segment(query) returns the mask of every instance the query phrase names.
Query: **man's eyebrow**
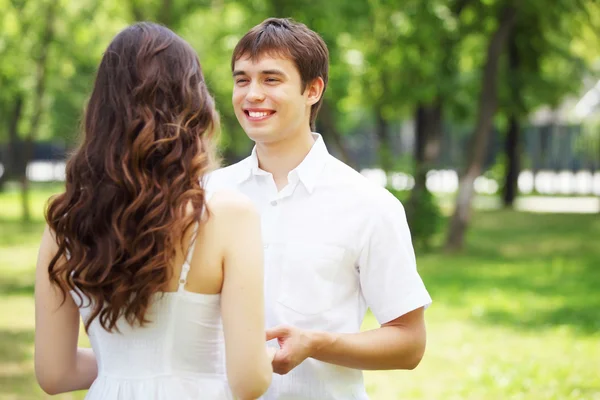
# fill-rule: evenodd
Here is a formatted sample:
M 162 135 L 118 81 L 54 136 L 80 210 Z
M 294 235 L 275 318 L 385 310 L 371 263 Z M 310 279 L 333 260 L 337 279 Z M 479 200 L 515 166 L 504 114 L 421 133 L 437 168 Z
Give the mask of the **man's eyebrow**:
M 275 69 L 271 69 L 273 70 L 265 70 L 261 71 L 261 74 L 266 75 L 274 75 L 285 76 L 285 74 L 283 71 Z
M 283 71 L 275 69 L 270 69 L 272 70 L 264 70 L 260 71 L 260 74 L 265 75 L 271 75 L 286 76 L 286 75 Z M 233 71 L 233 77 L 239 76 L 242 75 L 247 75 L 246 71 L 240 70 L 237 70 Z

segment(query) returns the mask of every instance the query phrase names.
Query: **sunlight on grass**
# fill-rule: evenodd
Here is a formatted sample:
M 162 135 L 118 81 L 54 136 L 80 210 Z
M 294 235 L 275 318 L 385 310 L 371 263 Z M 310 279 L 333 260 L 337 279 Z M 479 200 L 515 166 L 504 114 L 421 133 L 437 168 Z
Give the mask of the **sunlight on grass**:
M 600 296 L 597 289 L 600 285 L 600 249 L 591 239 L 598 236 L 600 220 L 588 216 L 538 215 L 501 211 L 476 214 L 465 253 L 452 256 L 437 254 L 418 255 L 419 268 L 434 300 L 432 307 L 426 312 L 428 331 L 428 347 L 424 360 L 415 371 L 386 371 L 366 372 L 366 382 L 372 399 L 600 399 L 600 378 L 598 374 L 600 327 Z M 371 316 L 365 321 L 364 329 L 376 327 L 376 321 Z
M 372 400 L 414 399 L 449 400 L 502 400 L 506 399 L 563 400 L 600 400 L 600 376 L 598 372 L 600 356 L 600 267 L 600 250 L 596 238 L 600 237 L 600 219 L 595 216 L 526 214 L 507 211 L 492 211 L 473 215 L 473 226 L 468 235 L 468 247 L 464 253 L 448 256 L 440 253 L 418 254 L 419 269 L 435 302 L 427 312 L 428 348 L 421 365 L 415 371 L 370 371 L 365 373 L 365 381 Z M 38 245 L 44 225 L 41 211 L 46 200 L 58 187 L 44 187 L 32 194 L 37 218 L 30 224 L 19 223 L 19 198 L 16 192 L 0 194 L 0 345 L 0 399 L 48 399 L 37 386 L 33 372 L 33 343 L 34 321 L 33 285 Z M 51 397 L 63 400 L 84 398 L 85 392 Z M 369 329 L 378 325 L 369 313 L 362 328 Z M 82 330 L 80 345 L 89 346 L 87 339 Z
M 63 185 L 55 183 L 47 184 L 34 184 L 30 193 L 30 198 L 31 216 L 34 221 L 43 221 L 44 213 L 44 207 L 48 199 L 53 195 L 59 193 L 63 190 Z M 18 187 L 9 185 L 10 187 L 0 194 L 0 219 L 6 221 L 15 221 L 19 222 L 22 215 L 21 193 Z

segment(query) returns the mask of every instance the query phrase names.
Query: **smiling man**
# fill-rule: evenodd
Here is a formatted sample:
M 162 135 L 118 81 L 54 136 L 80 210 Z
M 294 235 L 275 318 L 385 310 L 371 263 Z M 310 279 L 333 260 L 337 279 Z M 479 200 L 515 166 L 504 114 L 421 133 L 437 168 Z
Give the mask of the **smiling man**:
M 234 86 L 232 101 L 238 121 L 255 146 L 250 156 L 237 164 L 215 171 L 208 180 L 210 189 L 231 188 L 243 192 L 252 199 L 261 212 L 265 259 L 266 315 L 268 344 L 278 348 L 273 364 L 276 374 L 265 400 L 327 400 L 368 399 L 362 379 L 362 370 L 395 369 L 414 369 L 424 355 L 426 338 L 424 310 L 432 301 L 417 271 L 414 253 L 403 207 L 396 198 L 329 154 L 321 136 L 312 131 L 328 81 L 328 50 L 320 36 L 305 26 L 288 19 L 271 18 L 250 30 L 238 43 L 232 57 Z M 370 331 L 360 333 L 360 327 L 368 307 L 382 326 Z

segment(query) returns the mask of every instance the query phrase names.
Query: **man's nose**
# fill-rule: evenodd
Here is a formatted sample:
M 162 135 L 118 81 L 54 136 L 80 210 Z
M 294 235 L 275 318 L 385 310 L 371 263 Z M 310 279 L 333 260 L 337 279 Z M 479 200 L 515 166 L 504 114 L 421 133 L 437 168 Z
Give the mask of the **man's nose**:
M 264 100 L 265 96 L 265 94 L 260 84 L 255 83 L 251 83 L 249 89 L 247 96 L 248 101 L 253 102 L 260 102 Z

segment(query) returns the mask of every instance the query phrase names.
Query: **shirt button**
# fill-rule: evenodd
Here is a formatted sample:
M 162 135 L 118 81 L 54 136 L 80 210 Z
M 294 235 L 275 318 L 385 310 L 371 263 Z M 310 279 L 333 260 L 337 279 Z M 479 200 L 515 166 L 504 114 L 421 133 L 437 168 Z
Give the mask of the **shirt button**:
M 274 200 L 269 203 L 273 206 L 276 206 L 278 203 L 278 201 L 276 200 Z

